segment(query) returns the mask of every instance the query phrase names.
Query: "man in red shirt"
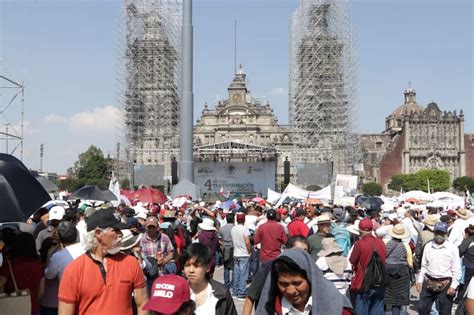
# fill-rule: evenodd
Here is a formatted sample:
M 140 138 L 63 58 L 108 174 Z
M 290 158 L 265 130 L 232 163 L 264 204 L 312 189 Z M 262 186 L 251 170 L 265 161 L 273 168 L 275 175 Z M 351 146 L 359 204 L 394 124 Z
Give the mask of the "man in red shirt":
M 60 315 L 87 314 L 99 314 L 132 315 L 132 294 L 137 305 L 138 315 L 148 314 L 148 311 L 141 309 L 148 300 L 144 276 L 136 257 L 119 252 L 119 245 L 122 235 L 120 230 L 129 227 L 115 218 L 113 212 L 107 209 L 97 211 L 88 218 L 87 225 L 87 237 L 86 254 L 80 256 L 66 267 L 61 280 L 58 294 Z
M 267 211 L 267 217 L 268 221 L 257 228 L 256 233 L 254 237 L 254 245 L 261 244 L 260 255 L 260 262 L 263 264 L 268 262 L 276 258 L 280 255 L 281 251 L 281 246 L 286 243 L 287 239 L 286 234 L 282 225 L 276 222 L 276 212 L 273 208 Z
M 373 229 L 373 222 L 368 216 L 359 222 L 359 228 L 361 239 L 355 243 L 349 260 L 355 270 L 355 277 L 353 277 L 351 284 L 351 290 L 356 293 L 356 298 L 355 309 L 357 314 L 384 314 L 384 299 L 385 287 L 371 287 L 366 290 L 363 289 L 364 272 L 366 269 L 373 255 L 373 251 L 376 251 L 384 264 L 386 261 L 386 248 L 384 243 L 381 239 L 377 238 L 372 235 Z
M 300 208 L 296 210 L 296 216 L 288 225 L 289 236 L 300 236 L 307 237 L 309 230 L 308 226 L 304 223 L 304 219 L 306 215 L 306 210 Z

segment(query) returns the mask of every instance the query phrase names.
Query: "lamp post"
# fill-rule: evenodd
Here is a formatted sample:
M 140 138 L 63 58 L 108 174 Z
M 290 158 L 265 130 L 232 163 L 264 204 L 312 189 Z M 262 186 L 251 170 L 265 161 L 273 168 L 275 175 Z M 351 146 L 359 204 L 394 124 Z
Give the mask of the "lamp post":
M 131 144 L 130 142 L 131 159 L 130 168 L 130 186 L 131 190 L 134 190 L 135 182 L 134 175 L 135 177 L 134 165 L 135 167 L 135 149 L 133 141 Z

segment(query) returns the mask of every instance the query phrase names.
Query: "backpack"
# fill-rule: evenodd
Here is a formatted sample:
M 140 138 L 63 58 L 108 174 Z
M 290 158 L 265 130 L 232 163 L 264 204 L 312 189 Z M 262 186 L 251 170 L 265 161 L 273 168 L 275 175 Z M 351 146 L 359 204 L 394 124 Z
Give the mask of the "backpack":
M 387 270 L 384 263 L 375 249 L 373 248 L 372 256 L 365 270 L 363 281 L 362 289 L 365 291 L 372 287 L 375 288 L 382 288 L 387 286 L 389 278 Z
M 351 241 L 349 231 L 342 225 L 336 225 L 336 227 L 332 229 L 332 234 L 334 237 L 338 246 L 343 250 L 342 255 L 346 257 L 347 257 L 349 250 L 351 246 Z

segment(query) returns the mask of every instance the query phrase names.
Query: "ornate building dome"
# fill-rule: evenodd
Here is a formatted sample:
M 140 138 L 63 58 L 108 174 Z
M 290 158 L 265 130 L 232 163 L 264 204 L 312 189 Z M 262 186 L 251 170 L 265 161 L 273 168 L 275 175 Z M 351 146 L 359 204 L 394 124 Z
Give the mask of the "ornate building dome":
M 421 115 L 425 111 L 424 107 L 419 105 L 416 101 L 416 92 L 409 83 L 409 87 L 405 90 L 404 95 L 405 99 L 404 103 L 400 106 L 386 118 L 386 131 L 392 132 L 396 132 L 401 131 L 403 124 L 404 116 Z

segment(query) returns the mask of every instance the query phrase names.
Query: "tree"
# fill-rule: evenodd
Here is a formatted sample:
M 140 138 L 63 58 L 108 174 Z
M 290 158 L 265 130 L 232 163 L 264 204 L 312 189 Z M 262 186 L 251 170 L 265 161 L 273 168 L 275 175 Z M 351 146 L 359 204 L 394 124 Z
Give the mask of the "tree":
M 310 184 L 312 185 L 308 185 L 306 188 L 306 190 L 311 191 L 316 191 L 321 190 L 322 187 L 318 186 L 320 185 L 314 184 Z
M 396 175 L 392 177 L 391 182 L 388 187 L 393 190 L 399 190 L 403 189 L 404 191 L 417 190 L 428 191 L 428 181 L 429 183 L 429 187 L 431 192 L 436 191 L 444 191 L 450 188 L 450 179 L 449 172 L 445 170 L 421 170 L 414 174 L 402 174 Z
M 445 191 L 449 189 L 451 185 L 449 172 L 445 170 L 432 169 L 428 170 L 421 170 L 416 173 L 417 180 L 420 184 L 419 190 L 424 190 L 422 191 L 428 192 L 428 185 L 429 183 L 430 192 L 441 191 Z
M 363 194 L 366 194 L 370 196 L 380 196 L 382 193 L 382 187 L 380 184 L 373 182 L 367 182 L 369 183 L 364 183 L 362 186 L 362 190 Z
M 59 188 L 72 192 L 85 185 L 96 185 L 103 189 L 107 189 L 109 182 L 109 175 L 108 171 L 113 161 L 110 157 L 104 157 L 103 152 L 98 148 L 92 145 L 88 149 L 86 152 L 80 154 L 77 160 L 72 168 L 68 169 L 68 178 L 59 183 Z
M 471 193 L 474 192 L 474 178 L 466 176 L 462 176 L 464 177 L 459 177 L 454 180 L 453 184 L 453 188 L 457 190 L 458 191 L 465 191 L 466 187 Z

